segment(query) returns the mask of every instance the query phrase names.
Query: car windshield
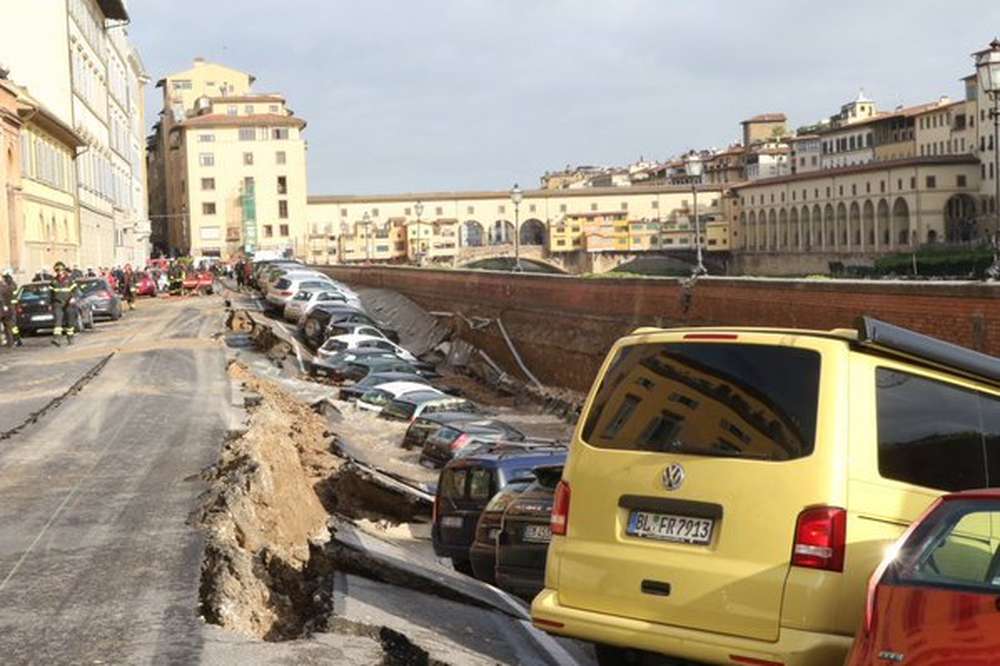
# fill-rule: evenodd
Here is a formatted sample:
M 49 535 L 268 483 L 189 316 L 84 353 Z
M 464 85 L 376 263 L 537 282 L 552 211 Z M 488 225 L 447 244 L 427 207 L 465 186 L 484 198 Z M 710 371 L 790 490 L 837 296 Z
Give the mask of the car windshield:
M 110 290 L 107 284 L 102 280 L 84 280 L 77 282 L 81 295 L 86 296 L 102 288 Z
M 790 347 L 726 343 L 665 343 L 624 346 L 612 361 L 596 395 L 582 432 L 583 441 L 597 448 L 782 461 L 806 457 L 814 451 L 821 359 L 816 351 Z

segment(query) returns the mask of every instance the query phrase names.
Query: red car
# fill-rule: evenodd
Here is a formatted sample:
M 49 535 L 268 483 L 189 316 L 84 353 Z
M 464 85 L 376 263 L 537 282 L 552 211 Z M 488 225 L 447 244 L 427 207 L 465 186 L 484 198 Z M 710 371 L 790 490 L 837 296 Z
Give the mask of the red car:
M 137 296 L 156 296 L 157 292 L 157 286 L 155 280 L 147 273 L 137 273 L 135 283 L 136 285 L 135 292 Z
M 937 500 L 922 518 L 911 526 L 870 580 L 865 617 L 847 662 L 848 666 L 883 666 L 902 663 L 909 666 L 985 666 L 1000 664 L 1000 489 L 954 493 Z

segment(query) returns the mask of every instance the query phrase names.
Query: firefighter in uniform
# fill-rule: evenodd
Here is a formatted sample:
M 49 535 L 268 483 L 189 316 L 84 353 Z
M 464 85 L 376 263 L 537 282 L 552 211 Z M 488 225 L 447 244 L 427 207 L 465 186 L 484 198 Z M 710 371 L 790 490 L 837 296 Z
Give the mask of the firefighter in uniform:
M 73 281 L 66 267 L 62 262 L 58 262 L 54 267 L 56 275 L 52 282 L 52 303 L 55 319 L 55 324 L 51 343 L 56 346 L 60 346 L 59 336 L 64 335 L 68 344 L 72 345 L 75 332 L 75 310 L 74 305 L 77 292 L 77 285 Z
M 6 346 L 11 348 L 23 346 L 18 326 L 16 309 L 18 301 L 17 296 L 17 286 L 9 270 L 5 270 L 0 281 L 0 329 L 4 336 Z

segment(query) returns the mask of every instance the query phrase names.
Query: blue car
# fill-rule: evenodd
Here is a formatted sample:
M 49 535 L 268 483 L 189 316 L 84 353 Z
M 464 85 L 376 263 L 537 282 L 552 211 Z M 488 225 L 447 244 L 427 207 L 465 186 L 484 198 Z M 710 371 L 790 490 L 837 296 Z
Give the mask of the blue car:
M 437 556 L 450 558 L 455 569 L 473 576 L 470 553 L 480 515 L 495 494 L 512 482 L 535 481 L 532 469 L 564 464 L 567 451 L 564 445 L 502 442 L 483 447 L 470 455 L 453 460 L 445 466 L 440 474 L 434 506 L 432 537 L 434 550 Z

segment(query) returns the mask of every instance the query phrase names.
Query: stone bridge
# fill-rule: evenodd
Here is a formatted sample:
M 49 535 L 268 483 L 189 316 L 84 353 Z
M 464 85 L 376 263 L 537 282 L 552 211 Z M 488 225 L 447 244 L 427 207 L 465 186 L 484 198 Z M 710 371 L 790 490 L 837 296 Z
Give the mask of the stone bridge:
M 595 274 L 606 273 L 637 260 L 657 260 L 668 259 L 677 264 L 677 271 L 684 273 L 696 266 L 696 252 L 692 249 L 663 250 L 636 252 L 588 252 L 581 250 L 551 253 L 543 245 L 520 245 L 520 257 L 523 262 L 536 264 L 541 268 L 569 274 Z M 460 267 L 474 267 L 478 263 L 498 259 L 514 259 L 515 251 L 513 243 L 489 245 L 460 247 L 453 265 Z M 702 259 L 711 274 L 725 274 L 730 253 L 705 252 Z

